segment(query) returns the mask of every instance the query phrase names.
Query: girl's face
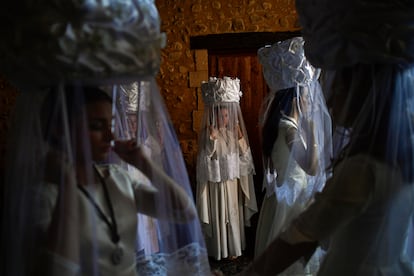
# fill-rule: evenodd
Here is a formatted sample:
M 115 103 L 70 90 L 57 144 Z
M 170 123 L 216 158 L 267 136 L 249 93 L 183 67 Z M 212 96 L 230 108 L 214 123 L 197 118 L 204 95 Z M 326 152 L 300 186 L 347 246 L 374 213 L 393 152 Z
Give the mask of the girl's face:
M 136 138 L 137 126 L 137 118 L 136 114 L 128 114 L 127 123 L 128 121 L 129 133 L 130 137 L 135 138 Z
M 87 126 L 88 127 L 87 131 L 89 135 L 91 151 L 92 155 L 92 159 L 97 162 L 106 160 L 111 149 L 111 142 L 114 138 L 112 130 L 112 107 L 110 102 L 104 101 L 100 101 L 86 105 L 86 111 L 88 123 Z
M 227 127 L 229 123 L 229 113 L 227 108 L 221 108 L 219 112 L 219 114 L 218 123 L 219 127 Z

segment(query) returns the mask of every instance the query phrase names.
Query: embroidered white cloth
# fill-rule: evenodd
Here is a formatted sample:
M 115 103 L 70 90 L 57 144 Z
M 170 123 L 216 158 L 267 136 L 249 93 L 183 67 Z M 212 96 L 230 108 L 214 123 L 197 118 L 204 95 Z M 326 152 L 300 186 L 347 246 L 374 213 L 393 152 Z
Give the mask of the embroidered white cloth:
M 206 104 L 210 103 L 229 102 L 239 102 L 242 95 L 240 88 L 240 80 L 237 78 L 231 78 L 226 76 L 222 78 L 210 77 L 208 82 L 204 82 L 201 84 L 202 94 L 203 99 Z
M 297 85 L 304 86 L 308 85 L 318 79 L 320 72 L 320 70 L 311 65 L 309 61 L 305 58 L 303 45 L 304 41 L 302 37 L 295 37 L 288 40 L 276 42 L 274 45 L 266 45 L 258 50 L 258 57 L 260 62 L 263 66 L 263 74 L 266 82 L 272 91 L 276 91 L 292 87 L 296 87 Z

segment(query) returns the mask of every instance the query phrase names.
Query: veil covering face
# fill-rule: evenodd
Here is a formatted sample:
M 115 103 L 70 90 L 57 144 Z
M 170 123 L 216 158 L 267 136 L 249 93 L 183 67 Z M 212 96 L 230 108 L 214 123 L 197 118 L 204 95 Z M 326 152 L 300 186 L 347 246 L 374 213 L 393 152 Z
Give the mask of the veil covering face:
M 239 79 L 226 76 L 222 78 L 210 77 L 209 81 L 202 83 L 202 95 L 204 103 L 204 110 L 199 137 L 197 159 L 197 207 L 210 256 L 214 257 L 218 260 L 231 256 L 240 256 L 246 245 L 244 227 L 250 225 L 250 218 L 258 211 L 257 206 L 253 178 L 255 171 L 249 141 L 239 103 L 242 94 Z
M 0 44 L 2 64 L 0 68 L 20 91 L 14 112 L 8 142 L 6 175 L 3 195 L 1 242 L 3 250 L 8 253 L 1 259 L 0 272 L 5 275 L 136 275 L 210 275 L 207 254 L 180 146 L 155 80 L 160 64 L 160 51 L 165 41 L 164 33 L 160 33 L 160 23 L 154 1 L 88 1 L 80 4 L 76 1 L 47 1 L 40 6 L 33 7 L 31 1 L 18 6 L 10 2 L 8 19 L 15 27 L 15 33 L 8 31 Z M 125 153 L 132 148 L 124 148 L 121 155 L 113 149 L 136 144 L 126 163 Z M 43 15 L 30 16 L 32 7 Z M 28 15 L 24 24 L 21 15 Z
M 205 106 L 201 127 L 201 132 L 199 142 L 200 150 L 198 166 L 198 177 L 199 181 L 204 182 L 208 181 L 217 182 L 223 181 L 240 177 L 242 175 L 247 175 L 254 174 L 254 166 L 250 149 L 242 154 L 238 145 L 239 137 L 243 137 L 248 148 L 250 148 L 247 133 L 244 122 L 239 103 L 242 93 L 240 89 L 240 80 L 227 77 L 220 79 L 211 77 L 209 81 L 202 84 L 203 99 Z M 205 151 L 210 137 L 210 128 L 215 128 L 222 131 L 229 130 L 231 137 L 227 137 L 226 149 L 217 154 L 217 158 L 206 158 L 210 155 Z

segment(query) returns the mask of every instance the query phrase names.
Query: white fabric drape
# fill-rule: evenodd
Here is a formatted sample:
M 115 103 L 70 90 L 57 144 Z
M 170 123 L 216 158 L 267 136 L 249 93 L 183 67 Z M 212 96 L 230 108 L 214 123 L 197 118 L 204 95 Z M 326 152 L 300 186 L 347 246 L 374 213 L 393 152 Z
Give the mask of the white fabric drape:
M 275 238 L 287 228 L 294 218 L 303 212 L 313 200 L 315 194 L 321 190 L 330 174 L 328 169 L 332 155 L 332 136 L 331 120 L 318 79 L 320 70 L 312 66 L 305 57 L 303 46 L 304 42 L 302 37 L 296 37 L 258 49 L 258 56 L 263 68 L 263 73 L 271 91 L 263 103 L 261 115 L 261 129 L 264 172 L 263 188 L 266 192 L 260 213 L 256 235 L 255 256 L 259 256 Z M 305 268 L 301 262 L 297 262 L 285 271 L 283 275 L 316 275 L 323 254 L 320 249 L 311 259 Z
M 154 0 L 138 1 L 43 1 L 39 3 L 24 0 L 19 2 L 7 1 L 1 10 L 1 24 L 9 26 L 0 43 L 0 70 L 20 91 L 11 123 L 8 142 L 6 174 L 1 218 L 2 230 L 0 236 L 3 251 L 8 253 L 0 260 L 0 271 L 5 275 L 210 275 L 207 252 L 179 142 L 155 80 L 160 64 L 161 49 L 165 43 L 165 34 L 160 31 L 160 20 Z M 124 91 L 132 91 L 131 100 Z
M 205 104 L 198 145 L 197 162 L 197 207 L 206 241 L 209 255 L 218 260 L 223 258 L 240 256 L 246 245 L 244 227 L 250 225 L 250 219 L 257 211 L 257 206 L 253 178 L 255 171 L 247 133 L 239 104 L 241 93 L 239 79 L 225 77 L 221 79 L 213 78 L 202 85 L 203 100 Z

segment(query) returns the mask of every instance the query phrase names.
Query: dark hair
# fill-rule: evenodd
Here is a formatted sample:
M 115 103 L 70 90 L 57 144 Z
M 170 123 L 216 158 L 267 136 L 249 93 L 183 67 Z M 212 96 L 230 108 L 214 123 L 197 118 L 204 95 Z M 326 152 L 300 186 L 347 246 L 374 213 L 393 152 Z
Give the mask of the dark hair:
M 42 106 L 41 114 L 44 139 L 48 141 L 51 144 L 57 146 L 60 144 L 59 137 L 56 137 L 56 132 L 59 132 L 58 128 L 62 128 L 62 123 L 64 119 L 62 116 L 62 110 L 66 108 L 66 115 L 70 129 L 74 128 L 74 119 L 81 114 L 84 106 L 89 104 L 103 101 L 106 102 L 112 103 L 112 98 L 103 90 L 98 87 L 92 86 L 87 86 L 67 85 L 63 87 L 63 95 L 61 92 L 62 87 L 52 87 L 46 96 Z
M 270 104 L 269 110 L 267 115 L 264 121 L 262 131 L 262 146 L 263 156 L 268 159 L 271 155 L 271 152 L 273 148 L 274 143 L 278 137 L 278 133 L 279 123 L 282 116 L 282 112 L 285 114 L 290 114 L 292 109 L 292 104 L 293 100 L 296 95 L 296 88 L 288 88 L 281 90 L 277 91 L 274 98 Z

